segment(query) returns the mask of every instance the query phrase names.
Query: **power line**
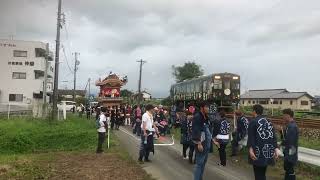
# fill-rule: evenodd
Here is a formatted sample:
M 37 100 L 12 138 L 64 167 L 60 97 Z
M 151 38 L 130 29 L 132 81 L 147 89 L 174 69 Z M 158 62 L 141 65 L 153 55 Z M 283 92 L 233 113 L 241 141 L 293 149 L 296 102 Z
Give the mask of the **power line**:
M 68 59 L 66 55 L 64 46 L 62 46 L 63 51 L 66 62 L 68 68 L 71 73 L 73 73 L 73 72 L 68 62 Z

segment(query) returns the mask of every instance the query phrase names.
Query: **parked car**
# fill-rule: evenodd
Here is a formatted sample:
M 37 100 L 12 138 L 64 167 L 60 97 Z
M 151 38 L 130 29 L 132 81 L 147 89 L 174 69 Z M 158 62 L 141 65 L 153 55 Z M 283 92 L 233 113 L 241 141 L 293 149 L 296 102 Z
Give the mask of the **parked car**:
M 58 105 L 58 109 L 62 111 L 63 109 L 63 102 L 67 103 L 66 104 L 66 111 L 73 111 L 73 107 L 76 111 L 76 102 L 70 101 L 61 101 Z

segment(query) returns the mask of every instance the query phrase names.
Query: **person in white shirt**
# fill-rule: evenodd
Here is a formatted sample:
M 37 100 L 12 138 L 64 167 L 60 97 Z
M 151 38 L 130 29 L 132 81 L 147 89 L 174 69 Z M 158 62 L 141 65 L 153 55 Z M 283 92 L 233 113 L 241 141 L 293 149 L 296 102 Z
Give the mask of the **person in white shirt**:
M 139 158 L 138 160 L 139 162 L 143 162 L 143 157 L 145 162 L 150 162 L 149 157 L 150 152 L 154 151 L 153 136 L 156 130 L 155 129 L 153 118 L 154 108 L 154 106 L 149 104 L 149 105 L 146 106 L 146 113 L 142 116 L 141 133 L 141 145 L 139 154 Z
M 105 115 L 105 114 L 107 110 L 105 107 L 102 107 L 101 109 L 101 113 L 99 117 L 99 128 L 97 129 L 98 133 L 98 145 L 96 153 L 102 153 L 103 151 L 103 150 L 102 146 L 106 138 L 106 133 L 108 129 L 108 124 L 107 119 Z

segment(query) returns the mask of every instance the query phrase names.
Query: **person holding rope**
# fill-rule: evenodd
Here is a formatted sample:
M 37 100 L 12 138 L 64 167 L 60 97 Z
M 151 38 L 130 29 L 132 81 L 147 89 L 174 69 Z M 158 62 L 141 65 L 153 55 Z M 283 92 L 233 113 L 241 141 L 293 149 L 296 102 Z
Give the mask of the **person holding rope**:
M 296 123 L 294 119 L 294 112 L 290 109 L 287 109 L 283 110 L 283 118 L 286 124 L 286 126 L 285 130 L 282 129 L 281 133 L 282 141 L 281 145 L 282 145 L 284 149 L 283 152 L 284 156 L 284 160 L 285 180 L 295 180 L 296 178 L 294 168 L 298 160 L 298 148 L 299 130 Z
M 253 110 L 252 114 L 254 117 L 254 119 L 250 121 L 248 129 L 248 138 L 249 158 L 249 162 L 253 167 L 255 178 L 255 180 L 266 180 L 266 175 L 267 167 L 275 164 L 275 159 L 278 159 L 280 152 L 277 143 L 277 139 L 276 134 L 274 128 L 272 124 L 263 114 L 263 109 L 262 105 L 257 104 L 253 106 Z
M 209 114 L 209 106 L 206 102 L 202 102 L 199 106 L 200 110 L 194 113 L 194 116 L 192 130 L 192 139 L 195 145 L 196 159 L 196 163 L 194 171 L 194 180 L 201 180 L 203 179 L 203 175 L 205 168 L 206 163 L 208 158 L 208 154 L 211 146 L 212 140 L 212 135 L 209 129 L 208 112 Z
M 154 145 L 153 138 L 154 134 L 156 131 L 153 119 L 154 110 L 154 106 L 150 104 L 149 104 L 145 107 L 146 111 L 142 116 L 141 133 L 141 144 L 139 153 L 139 157 L 138 161 L 141 163 L 142 163 L 144 158 L 144 162 L 152 162 L 149 160 L 149 156 L 150 152 L 153 152 L 154 154 Z
M 98 154 L 103 153 L 103 149 L 102 146 L 105 141 L 106 137 L 106 133 L 108 130 L 108 123 L 105 114 L 107 110 L 105 107 L 101 107 L 101 113 L 97 120 L 96 119 L 96 123 L 98 134 L 98 144 L 96 152 Z
M 235 113 L 237 120 L 235 131 L 233 134 L 234 134 L 234 138 L 232 141 L 232 155 L 230 156 L 236 156 L 238 152 L 239 151 L 245 146 L 247 145 L 248 135 L 248 126 L 249 122 L 247 118 L 244 115 L 242 111 L 238 110 Z

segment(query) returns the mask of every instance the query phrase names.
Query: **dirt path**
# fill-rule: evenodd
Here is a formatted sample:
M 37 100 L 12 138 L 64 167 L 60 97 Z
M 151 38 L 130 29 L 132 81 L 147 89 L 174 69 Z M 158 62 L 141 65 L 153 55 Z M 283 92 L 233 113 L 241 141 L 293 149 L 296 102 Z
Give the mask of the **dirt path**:
M 0 165 L 0 179 L 39 179 L 62 180 L 149 180 L 151 179 L 141 167 L 127 157 L 118 153 L 107 153 L 99 155 L 92 153 L 71 153 L 59 152 L 59 153 L 35 155 L 31 159 L 21 159 L 6 165 Z M 52 156 L 51 160 L 44 158 L 46 155 Z
M 62 154 L 58 155 L 57 160 L 54 164 L 53 168 L 54 174 L 50 179 L 56 180 L 67 179 L 72 179 L 77 180 L 81 179 L 92 180 L 114 179 L 121 180 L 142 180 L 147 178 L 147 174 L 138 166 L 134 163 L 123 159 L 116 154 L 103 154 L 99 155 L 86 153 L 87 154 L 73 154 L 75 155 Z

